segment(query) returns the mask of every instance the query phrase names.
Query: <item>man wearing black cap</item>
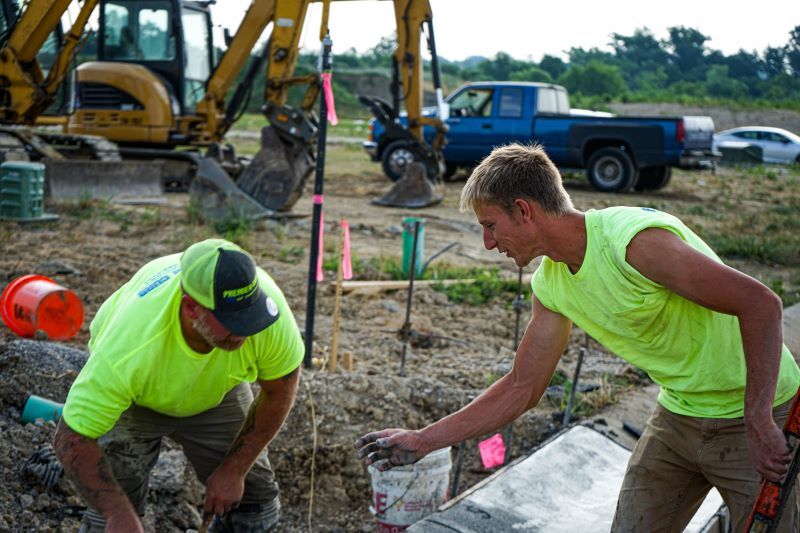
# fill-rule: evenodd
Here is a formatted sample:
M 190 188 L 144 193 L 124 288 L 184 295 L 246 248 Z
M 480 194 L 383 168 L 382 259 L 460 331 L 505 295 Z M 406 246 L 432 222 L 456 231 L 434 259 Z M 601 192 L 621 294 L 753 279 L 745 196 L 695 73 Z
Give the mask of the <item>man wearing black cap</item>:
M 210 531 L 266 531 L 277 523 L 279 511 L 278 490 L 265 448 L 283 424 L 295 398 L 304 345 L 290 308 L 277 285 L 240 247 L 221 239 L 209 239 L 190 246 L 184 253 L 163 257 L 148 263 L 102 305 L 90 327 L 89 359 L 71 388 L 55 438 L 54 446 L 67 474 L 77 483 L 89 507 L 81 524 L 81 532 L 110 531 L 141 531 L 150 472 L 157 460 L 162 438 L 168 436 L 179 443 L 206 487 L 205 516 L 217 515 Z M 262 391 L 254 401 L 248 382 L 258 381 Z

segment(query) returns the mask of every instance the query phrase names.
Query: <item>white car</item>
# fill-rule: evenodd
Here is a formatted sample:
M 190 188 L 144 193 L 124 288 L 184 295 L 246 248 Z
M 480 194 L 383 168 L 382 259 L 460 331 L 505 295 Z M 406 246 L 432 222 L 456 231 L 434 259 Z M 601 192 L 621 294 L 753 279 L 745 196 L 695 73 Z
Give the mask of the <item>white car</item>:
M 781 128 L 765 127 L 738 127 L 716 133 L 713 138 L 713 151 L 718 151 L 721 144 L 734 143 L 738 144 L 745 143 L 761 147 L 763 151 L 763 161 L 767 163 L 800 163 L 800 136 Z

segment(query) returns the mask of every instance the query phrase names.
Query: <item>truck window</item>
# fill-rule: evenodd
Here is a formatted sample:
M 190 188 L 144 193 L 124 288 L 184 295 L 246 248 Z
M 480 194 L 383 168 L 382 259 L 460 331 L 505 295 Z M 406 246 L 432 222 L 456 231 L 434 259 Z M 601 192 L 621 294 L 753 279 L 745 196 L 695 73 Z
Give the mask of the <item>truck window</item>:
M 567 93 L 564 89 L 552 87 L 539 87 L 537 91 L 537 113 L 544 114 L 569 114 L 569 105 Z
M 452 117 L 489 117 L 492 113 L 492 103 L 493 89 L 489 88 L 470 88 L 459 93 L 449 102 L 450 106 L 450 113 Z
M 543 114 L 548 113 L 554 114 L 558 113 L 558 108 L 556 91 L 551 88 L 540 87 L 537 92 L 537 113 Z
M 561 114 L 570 114 L 570 109 L 568 95 L 565 89 L 561 88 L 556 90 L 556 97 L 558 113 Z
M 500 91 L 500 95 L 499 116 L 502 118 L 518 118 L 522 116 L 523 104 L 523 92 L 522 88 L 502 88 Z

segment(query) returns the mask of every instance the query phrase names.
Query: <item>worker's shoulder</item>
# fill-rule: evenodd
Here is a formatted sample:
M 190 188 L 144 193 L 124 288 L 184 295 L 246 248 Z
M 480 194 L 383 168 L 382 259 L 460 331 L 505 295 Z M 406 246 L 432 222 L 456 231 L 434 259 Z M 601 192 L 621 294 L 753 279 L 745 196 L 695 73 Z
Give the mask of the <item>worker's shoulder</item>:
M 680 223 L 679 219 L 673 215 L 647 206 L 613 206 L 598 210 L 591 210 L 586 213 L 590 221 L 598 223 L 604 226 L 619 225 L 625 225 L 640 221 L 645 224 L 651 223 L 655 221 L 674 223 Z
M 181 269 L 180 264 L 180 254 L 174 254 L 154 259 L 144 265 L 134 274 L 126 285 L 140 293 L 143 296 L 152 291 L 171 279 L 179 277 Z

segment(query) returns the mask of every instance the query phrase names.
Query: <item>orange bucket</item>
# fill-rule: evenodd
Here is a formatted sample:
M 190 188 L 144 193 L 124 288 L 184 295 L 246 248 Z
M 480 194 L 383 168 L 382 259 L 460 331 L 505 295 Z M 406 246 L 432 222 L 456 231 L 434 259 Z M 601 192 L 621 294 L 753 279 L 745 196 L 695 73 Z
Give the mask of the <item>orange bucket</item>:
M 33 337 L 38 330 L 44 331 L 51 340 L 67 340 L 73 337 L 81 328 L 84 318 L 84 310 L 81 300 L 71 291 L 57 284 L 51 279 L 45 276 L 32 274 L 20 277 L 12 281 L 4 290 L 0 299 L 0 316 L 5 324 L 15 333 L 23 337 Z

